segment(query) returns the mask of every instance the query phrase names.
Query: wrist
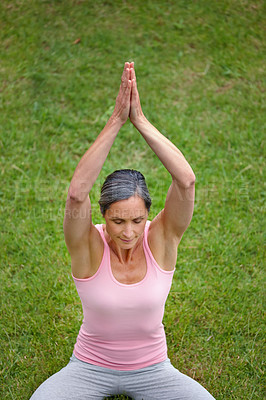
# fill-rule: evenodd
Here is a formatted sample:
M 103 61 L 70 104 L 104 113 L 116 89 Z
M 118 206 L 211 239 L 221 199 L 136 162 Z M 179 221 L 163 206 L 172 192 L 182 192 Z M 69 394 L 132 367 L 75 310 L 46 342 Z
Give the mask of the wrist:
M 117 127 L 119 129 L 124 125 L 126 121 L 123 122 L 121 119 L 112 115 L 109 119 L 107 123 L 109 125 L 113 127 Z
M 132 124 L 137 128 L 137 129 L 142 127 L 148 124 L 149 124 L 149 122 L 147 118 L 146 118 L 144 114 L 141 115 L 134 119 L 131 119 Z

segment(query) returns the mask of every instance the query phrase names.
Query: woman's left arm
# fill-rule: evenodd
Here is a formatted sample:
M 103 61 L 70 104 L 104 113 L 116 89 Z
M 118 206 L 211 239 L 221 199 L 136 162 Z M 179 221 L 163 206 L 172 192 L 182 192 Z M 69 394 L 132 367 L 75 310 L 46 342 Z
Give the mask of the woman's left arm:
M 178 244 L 182 236 L 189 224 L 192 217 L 194 204 L 195 176 L 191 167 L 179 149 L 169 140 L 158 131 L 146 118 L 143 113 L 141 108 L 134 69 L 133 68 L 131 77 L 132 83 L 130 117 L 131 121 L 141 134 L 147 143 L 157 156 L 171 175 L 172 179 L 172 183 L 168 191 L 164 209 L 158 216 L 158 224 L 161 224 L 165 233 L 165 237 L 173 239 Z

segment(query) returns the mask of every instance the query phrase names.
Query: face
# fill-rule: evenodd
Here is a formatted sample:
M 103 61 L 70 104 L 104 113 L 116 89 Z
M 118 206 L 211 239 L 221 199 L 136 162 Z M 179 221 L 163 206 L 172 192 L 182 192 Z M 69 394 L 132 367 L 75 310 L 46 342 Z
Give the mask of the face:
M 124 249 L 128 249 L 133 248 L 144 231 L 145 226 L 148 216 L 148 212 L 143 199 L 138 196 L 133 196 L 128 199 L 119 201 L 112 204 L 108 210 L 107 209 L 104 216 L 106 223 L 106 230 L 112 240 L 120 247 Z

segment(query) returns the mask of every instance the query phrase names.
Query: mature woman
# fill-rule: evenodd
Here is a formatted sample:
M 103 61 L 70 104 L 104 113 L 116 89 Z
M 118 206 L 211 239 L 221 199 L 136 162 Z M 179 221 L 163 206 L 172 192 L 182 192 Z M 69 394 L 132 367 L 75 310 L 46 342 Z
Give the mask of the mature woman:
M 32 396 L 32 400 L 98 400 L 114 394 L 126 394 L 136 400 L 175 400 L 180 399 L 200 400 L 214 399 L 199 383 L 175 369 L 167 357 L 166 339 L 162 322 L 165 302 L 170 289 L 177 257 L 177 247 L 192 218 L 195 176 L 190 166 L 180 151 L 145 118 L 141 108 L 133 63 L 125 63 L 121 84 L 114 111 L 107 124 L 78 164 L 71 182 L 67 198 L 64 225 L 65 240 L 71 257 L 73 278 L 83 305 L 84 319 L 69 364 L 42 384 Z M 108 176 L 101 190 L 100 207 L 106 224 L 94 225 L 91 216 L 90 191 L 99 174 L 118 132 L 129 118 L 171 175 L 172 180 L 163 210 L 150 222 L 148 217 L 151 201 L 143 174 L 134 170 L 119 170 Z

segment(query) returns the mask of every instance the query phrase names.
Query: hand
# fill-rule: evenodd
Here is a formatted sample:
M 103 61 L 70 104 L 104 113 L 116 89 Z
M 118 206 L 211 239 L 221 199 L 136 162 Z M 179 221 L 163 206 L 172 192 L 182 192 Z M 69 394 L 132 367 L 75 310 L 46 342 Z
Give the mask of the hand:
M 115 109 L 114 110 L 112 116 L 115 120 L 119 120 L 123 125 L 126 122 L 129 116 L 130 109 L 130 105 L 131 89 L 132 83 L 130 78 L 131 72 L 130 72 L 133 65 L 133 63 L 125 62 L 123 73 L 121 79 L 121 83 L 118 95 L 116 99 Z
M 130 108 L 130 112 L 129 116 L 132 123 L 135 125 L 141 120 L 145 117 L 142 111 L 139 95 L 137 87 L 135 71 L 134 68 L 134 63 L 130 63 L 133 64 L 130 69 L 130 78 L 132 82 L 131 87 L 131 97 Z

